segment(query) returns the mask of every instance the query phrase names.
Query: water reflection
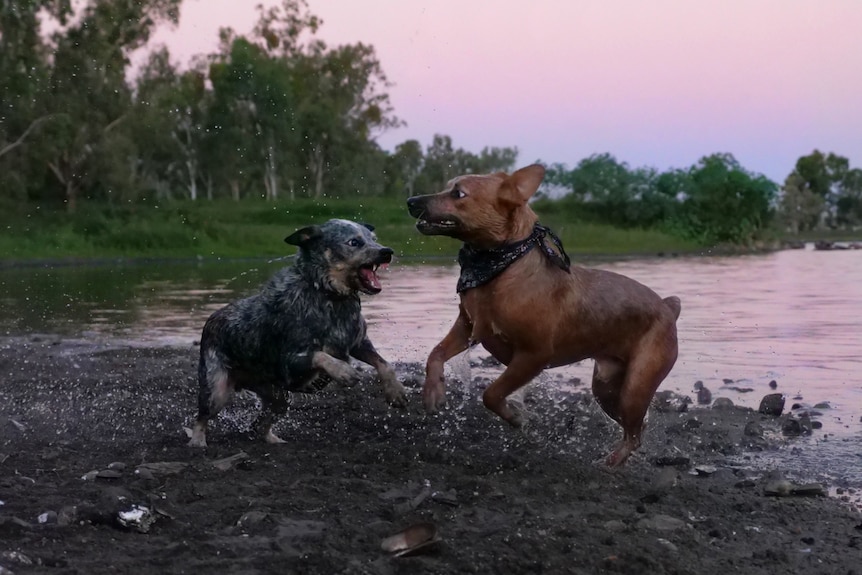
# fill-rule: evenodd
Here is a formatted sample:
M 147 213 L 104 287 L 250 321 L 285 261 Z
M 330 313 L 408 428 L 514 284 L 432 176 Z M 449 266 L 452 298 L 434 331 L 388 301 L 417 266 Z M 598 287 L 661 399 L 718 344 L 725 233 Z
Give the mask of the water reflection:
M 830 401 L 831 433 L 858 436 L 862 431 L 862 395 L 859 327 L 862 323 L 862 251 L 818 252 L 809 249 L 746 257 L 700 257 L 608 262 L 600 267 L 628 275 L 652 287 L 663 296 L 678 295 L 684 307 L 679 321 L 680 355 L 676 366 L 663 387 L 691 394 L 694 381 L 702 380 L 715 394 L 755 408 L 773 378 L 782 392 L 811 404 Z M 193 262 L 0 269 L 1 302 L 0 332 L 8 335 L 45 334 L 129 345 L 192 345 L 199 337 L 201 327 L 211 312 L 233 299 L 250 294 L 286 260 L 267 261 Z M 444 336 L 457 315 L 456 268 L 447 262 L 436 265 L 395 265 L 381 275 L 384 293 L 362 300 L 372 339 L 386 358 L 399 361 L 423 362 L 431 348 Z M 577 365 L 553 370 L 549 376 L 576 377 L 589 381 L 592 362 Z M 748 394 L 732 388 L 753 389 Z

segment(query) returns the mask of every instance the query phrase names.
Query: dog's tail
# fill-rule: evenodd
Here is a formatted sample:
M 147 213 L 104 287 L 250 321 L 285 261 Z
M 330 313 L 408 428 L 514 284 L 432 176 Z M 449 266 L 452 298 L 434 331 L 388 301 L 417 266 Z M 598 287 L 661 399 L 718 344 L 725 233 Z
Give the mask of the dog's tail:
M 671 310 L 674 313 L 675 319 L 678 319 L 681 311 L 681 300 L 676 296 L 669 296 L 671 297 L 664 298 L 663 301 Z

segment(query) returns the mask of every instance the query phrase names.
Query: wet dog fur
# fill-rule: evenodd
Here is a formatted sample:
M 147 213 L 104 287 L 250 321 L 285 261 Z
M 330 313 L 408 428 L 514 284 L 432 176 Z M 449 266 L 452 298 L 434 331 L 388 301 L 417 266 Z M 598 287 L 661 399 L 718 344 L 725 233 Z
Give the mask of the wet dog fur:
M 393 251 L 377 242 L 371 226 L 344 220 L 331 220 L 322 225 L 305 227 L 286 238 L 286 242 L 300 248 L 293 264 L 277 272 L 256 295 L 234 302 L 213 313 L 204 325 L 200 345 L 198 415 L 191 434 L 190 447 L 206 447 L 207 422 L 216 416 L 235 392 L 245 388 L 260 397 L 263 409 L 254 426 L 255 431 L 269 443 L 283 442 L 271 429 L 277 417 L 285 413 L 288 405 L 288 392 L 311 392 L 332 380 L 347 381 L 356 379 L 358 374 L 349 362 L 351 356 L 376 368 L 387 401 L 394 406 L 406 406 L 406 392 L 389 365 L 378 353 L 366 334 L 366 323 L 361 314 L 359 293 L 376 294 L 382 290 L 376 272 L 378 266 L 391 262 Z
M 607 466 L 620 466 L 640 444 L 646 414 L 654 393 L 673 367 L 678 353 L 676 322 L 681 310 L 680 300 L 674 296 L 663 299 L 647 287 L 627 277 L 607 271 L 573 266 L 568 271 L 553 264 L 541 249 L 532 249 L 489 282 L 461 293 L 459 314 L 451 330 L 429 354 L 422 394 L 425 408 L 432 413 L 445 404 L 444 362 L 479 342 L 507 368 L 482 394 L 485 406 L 516 428 L 525 421 L 521 410 L 506 398 L 547 368 L 566 365 L 592 357 L 595 361 L 591 390 L 602 409 L 623 428 L 623 438 L 606 460 Z M 443 235 L 458 239 L 475 250 L 493 250 L 529 237 L 538 218 L 527 203 L 541 184 L 545 171 L 541 165 L 531 165 L 512 173 L 456 176 L 440 193 L 411 197 L 407 201 L 410 214 L 418 220 L 417 229 L 425 235 Z

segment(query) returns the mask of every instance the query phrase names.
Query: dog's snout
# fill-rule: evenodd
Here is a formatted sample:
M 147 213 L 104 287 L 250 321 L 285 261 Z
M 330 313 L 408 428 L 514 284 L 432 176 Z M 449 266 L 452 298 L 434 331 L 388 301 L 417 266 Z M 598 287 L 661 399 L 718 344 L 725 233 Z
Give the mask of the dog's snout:
M 387 263 L 391 262 L 394 251 L 392 248 L 384 247 L 379 250 L 379 257 L 383 262 Z
M 414 196 L 407 199 L 407 203 L 409 214 L 415 218 L 420 217 L 424 211 L 424 205 L 423 198 L 419 196 Z

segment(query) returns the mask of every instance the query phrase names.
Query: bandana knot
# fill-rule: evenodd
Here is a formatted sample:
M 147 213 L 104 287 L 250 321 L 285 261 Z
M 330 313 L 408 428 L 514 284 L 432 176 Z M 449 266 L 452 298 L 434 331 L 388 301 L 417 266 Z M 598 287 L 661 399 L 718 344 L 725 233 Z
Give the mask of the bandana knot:
M 561 240 L 548 228 L 536 223 L 530 236 L 523 240 L 486 250 L 478 250 L 465 243 L 458 253 L 458 260 L 461 270 L 456 290 L 460 294 L 465 291 L 488 283 L 500 274 L 509 266 L 537 246 L 541 248 L 542 252 L 549 261 L 566 272 L 570 272 L 570 260 L 563 247 Z M 550 240 L 554 247 L 548 245 Z

